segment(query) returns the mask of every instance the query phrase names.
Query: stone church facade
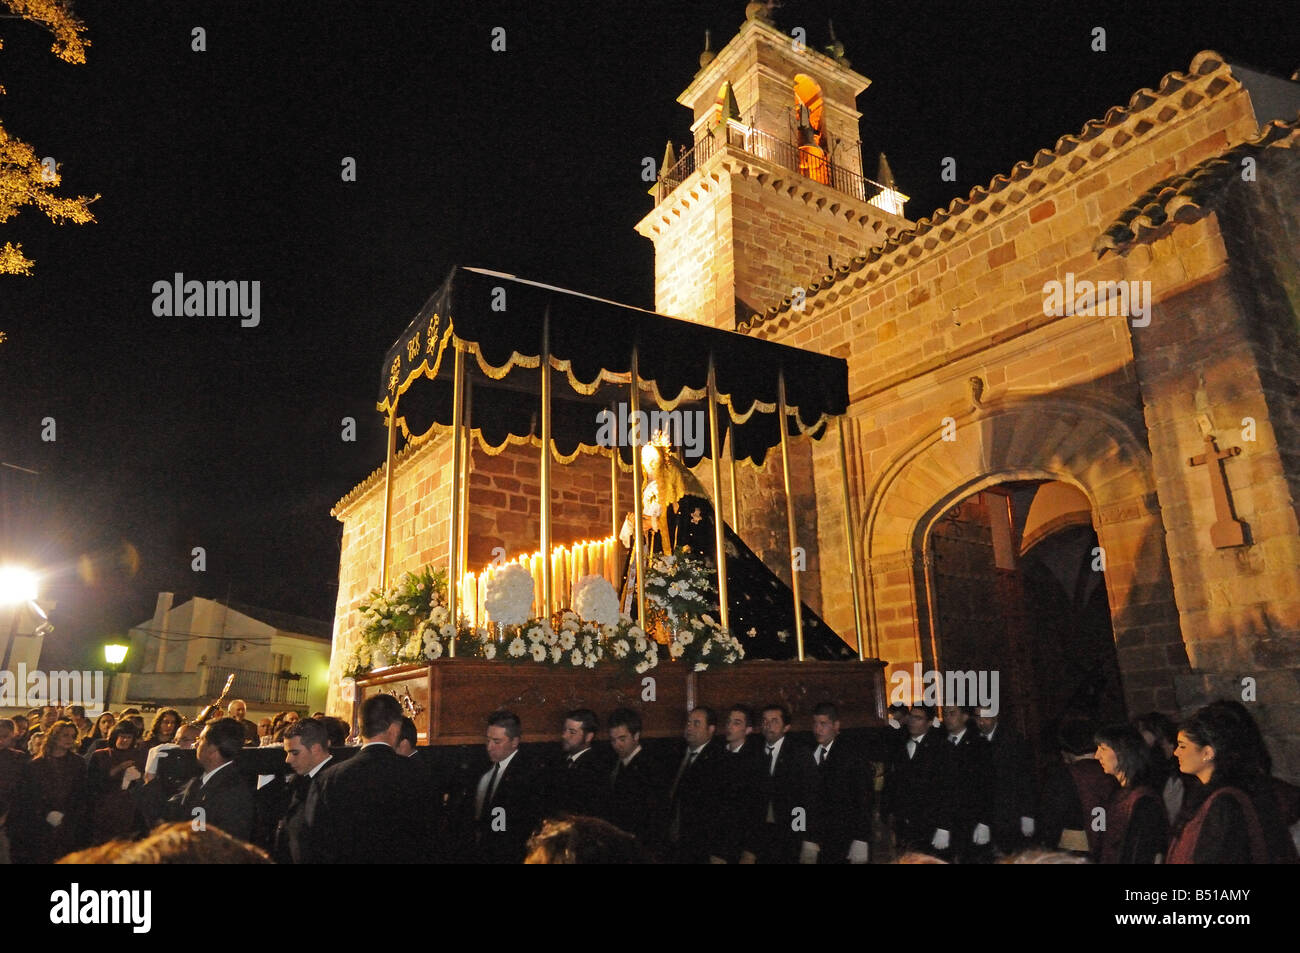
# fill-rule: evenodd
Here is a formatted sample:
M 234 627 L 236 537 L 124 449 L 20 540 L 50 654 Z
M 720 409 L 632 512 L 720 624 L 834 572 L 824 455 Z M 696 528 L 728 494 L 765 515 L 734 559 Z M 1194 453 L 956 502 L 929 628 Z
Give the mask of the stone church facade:
M 694 113 L 694 149 L 661 177 L 652 209 L 636 227 L 655 244 L 656 311 L 842 357 L 849 365 L 850 406 L 846 426 L 853 523 L 844 527 L 836 440 L 794 441 L 799 543 L 808 548 L 803 597 L 848 640 L 855 619 L 845 543 L 856 550 L 867 647 L 895 671 L 998 668 L 1018 721 L 1037 731 L 1081 682 L 1099 714 L 1180 713 L 1217 696 L 1244 700 L 1262 723 L 1280 775 L 1300 779 L 1300 212 L 1296 114 L 1264 115 L 1295 92 L 1207 52 L 1080 130 L 919 222 L 902 217 L 897 191 L 862 179 L 855 99 L 869 82 L 840 59 L 793 47 L 788 36 L 754 18 L 701 69 L 679 100 Z M 513 553 L 537 548 L 537 449 L 521 445 L 492 457 L 475 448 L 470 488 L 470 565 L 485 563 L 498 544 Z M 392 564 L 396 572 L 446 561 L 450 447 L 433 440 L 401 451 L 394 476 Z M 357 605 L 378 580 L 383 498 L 382 469 L 351 491 L 332 512 L 344 525 L 331 700 L 337 699 L 340 657 L 359 626 Z M 583 456 L 553 470 L 557 543 L 609 534 L 612 517 L 608 460 Z M 779 459 L 760 470 L 739 467 L 739 532 L 780 576 L 791 572 Z M 820 84 L 836 175 L 809 177 L 790 157 L 790 82 L 800 72 Z M 618 498 L 630 501 L 630 478 L 623 476 Z M 735 101 L 718 98 L 725 80 Z

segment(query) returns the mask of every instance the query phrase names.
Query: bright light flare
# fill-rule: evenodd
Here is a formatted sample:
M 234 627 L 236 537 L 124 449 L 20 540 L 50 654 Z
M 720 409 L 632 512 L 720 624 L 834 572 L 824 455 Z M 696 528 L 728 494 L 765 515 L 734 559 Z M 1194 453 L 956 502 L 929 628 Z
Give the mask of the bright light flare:
M 0 605 L 18 605 L 34 601 L 38 594 L 38 579 L 36 574 L 29 570 L 14 566 L 0 567 Z
M 128 646 L 117 643 L 104 645 L 104 654 L 107 663 L 111 665 L 117 665 L 122 663 L 128 650 Z

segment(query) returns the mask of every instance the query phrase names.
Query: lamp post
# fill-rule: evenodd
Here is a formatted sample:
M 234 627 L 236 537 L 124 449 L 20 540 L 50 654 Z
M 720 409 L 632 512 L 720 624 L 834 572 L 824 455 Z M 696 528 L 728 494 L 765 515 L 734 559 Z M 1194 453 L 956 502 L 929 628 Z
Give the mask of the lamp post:
M 116 676 L 120 666 L 124 660 L 128 650 L 128 646 L 120 643 L 109 643 L 104 646 L 104 658 L 114 675 L 107 694 L 107 699 L 112 700 L 112 691 L 115 686 Z
M 0 606 L 11 607 L 11 627 L 3 658 L 0 662 L 0 671 L 8 671 L 18 633 L 19 612 L 24 604 L 41 620 L 33 631 L 33 635 L 41 637 L 53 631 L 47 615 L 37 602 L 38 588 L 38 578 L 34 572 L 17 566 L 0 567 Z

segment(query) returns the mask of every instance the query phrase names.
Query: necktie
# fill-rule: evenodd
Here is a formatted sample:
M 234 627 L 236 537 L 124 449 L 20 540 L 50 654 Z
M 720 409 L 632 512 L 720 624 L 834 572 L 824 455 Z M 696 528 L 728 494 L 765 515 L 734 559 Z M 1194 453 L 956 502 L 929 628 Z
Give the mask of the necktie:
M 911 738 L 908 742 L 908 753 L 909 759 L 913 758 L 919 746 L 919 739 Z
M 819 765 L 823 763 L 826 755 L 826 750 L 825 746 L 819 746 L 817 753 L 817 762 Z
M 500 766 L 500 762 L 494 764 L 491 776 L 489 780 L 485 801 L 490 806 L 494 798 L 495 790 L 499 776 Z
M 960 739 L 956 735 L 949 738 L 951 742 L 954 746 L 958 744 Z
M 775 747 L 769 744 L 766 749 L 769 760 L 769 775 L 771 776 L 775 774 L 776 764 Z

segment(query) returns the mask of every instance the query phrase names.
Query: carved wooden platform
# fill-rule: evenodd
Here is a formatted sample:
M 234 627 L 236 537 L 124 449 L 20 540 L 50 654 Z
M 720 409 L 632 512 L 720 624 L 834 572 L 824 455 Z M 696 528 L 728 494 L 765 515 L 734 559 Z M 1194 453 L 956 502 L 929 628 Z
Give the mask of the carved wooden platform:
M 802 662 L 754 661 L 700 673 L 688 672 L 683 664 L 664 663 L 642 677 L 610 671 L 513 664 L 475 659 L 442 659 L 430 664 L 397 666 L 373 672 L 355 681 L 353 721 L 358 721 L 360 701 L 380 691 L 408 697 L 418 711 L 414 716 L 422 743 L 434 745 L 474 744 L 483 741 L 487 715 L 503 707 L 520 715 L 527 741 L 558 735 L 565 711 L 583 707 L 594 709 L 603 721 L 616 707 L 627 706 L 642 712 L 645 738 L 680 736 L 686 712 L 699 703 L 721 711 L 738 702 L 755 707 L 778 701 L 791 707 L 796 729 L 808 729 L 813 706 L 826 699 L 838 703 L 844 728 L 880 724 L 885 710 L 884 663 L 872 659 L 865 662 Z

